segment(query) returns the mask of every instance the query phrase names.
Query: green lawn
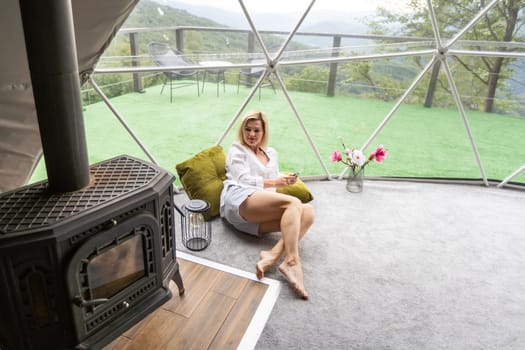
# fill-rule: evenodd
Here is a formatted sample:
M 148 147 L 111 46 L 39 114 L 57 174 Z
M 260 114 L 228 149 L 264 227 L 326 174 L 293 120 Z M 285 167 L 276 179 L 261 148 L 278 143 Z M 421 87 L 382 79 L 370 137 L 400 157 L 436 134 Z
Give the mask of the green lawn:
M 168 91 L 160 95 L 160 86 L 147 89 L 144 93 L 134 93 L 111 99 L 113 104 L 160 164 L 174 173 L 176 164 L 188 158 L 202 149 L 215 144 L 238 110 L 250 90 L 243 87 L 238 95 L 236 86 L 226 85 L 226 92 L 217 97 L 214 83 L 207 83 L 204 94 L 198 97 L 195 86 L 174 90 L 174 101 L 170 104 Z M 385 176 L 480 178 L 480 172 L 459 112 L 455 109 L 425 108 L 413 105 L 402 105 L 365 152 L 369 154 L 378 144 L 384 144 L 389 151 L 388 159 L 384 163 L 368 165 L 366 175 Z M 394 103 L 340 96 L 332 97 L 316 94 L 291 92 L 291 97 L 330 173 L 340 174 L 343 165 L 330 163 L 329 158 L 333 149 L 340 148 L 339 137 L 344 138 L 346 145 L 358 148 L 364 143 L 393 107 Z M 467 116 L 488 178 L 501 180 L 525 163 L 525 118 L 467 111 Z M 324 171 L 313 151 L 284 95 L 278 90 L 275 95 L 271 89 L 263 89 L 260 102 L 257 93 L 245 110 L 258 109 L 266 111 L 270 120 L 270 144 L 279 151 L 281 169 L 299 171 L 304 175 L 324 175 Z M 148 159 L 103 102 L 85 106 L 84 114 L 90 164 L 121 154 L 127 154 Z M 222 144 L 226 149 L 234 139 L 237 122 Z M 44 167 L 40 164 L 31 181 L 46 178 Z M 525 173 L 513 180 L 525 183 Z

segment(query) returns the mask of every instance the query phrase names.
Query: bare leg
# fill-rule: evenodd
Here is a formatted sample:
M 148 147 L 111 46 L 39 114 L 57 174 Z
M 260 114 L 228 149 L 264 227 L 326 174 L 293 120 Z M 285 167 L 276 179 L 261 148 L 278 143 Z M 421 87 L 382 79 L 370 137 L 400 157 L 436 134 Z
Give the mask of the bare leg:
M 266 251 L 262 250 L 259 254 L 260 259 L 256 265 L 256 274 L 259 279 L 264 278 L 264 272 L 278 262 L 284 252 L 284 242 L 282 238 L 271 248 L 273 249 Z M 314 219 L 314 212 L 313 207 L 309 204 L 303 204 L 303 209 L 301 217 L 301 221 L 299 239 L 303 237 L 313 223 Z M 260 225 L 260 232 L 263 233 L 280 231 L 280 220 L 269 223 L 264 223 Z
M 277 243 L 271 250 L 267 251 L 261 250 L 259 254 L 259 260 L 256 265 L 256 274 L 259 279 L 264 278 L 264 272 L 268 270 L 272 266 L 277 263 L 281 256 L 284 251 L 284 243 L 281 237 Z
M 287 279 L 295 292 L 306 300 L 308 296 L 304 287 L 303 277 L 298 249 L 298 241 L 300 236 L 303 205 L 297 198 L 272 192 L 261 191 L 257 191 L 250 196 L 240 207 L 240 214 L 248 221 L 259 223 L 261 224 L 274 222 L 280 220 L 280 226 L 282 237 L 285 258 L 279 269 Z M 276 253 L 280 247 L 278 242 L 276 249 Z
M 288 281 L 295 293 L 305 300 L 308 299 L 308 295 L 304 287 L 304 283 L 302 270 L 300 262 L 295 259 L 285 259 L 279 267 L 279 271 L 283 274 Z

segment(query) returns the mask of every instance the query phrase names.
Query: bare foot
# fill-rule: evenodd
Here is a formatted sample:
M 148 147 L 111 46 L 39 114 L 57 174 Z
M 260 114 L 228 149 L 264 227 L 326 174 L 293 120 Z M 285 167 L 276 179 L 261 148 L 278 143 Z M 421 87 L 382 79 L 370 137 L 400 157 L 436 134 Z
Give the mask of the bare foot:
M 295 261 L 289 262 L 284 261 L 279 267 L 279 270 L 284 276 L 288 281 L 290 285 L 296 294 L 305 300 L 308 299 L 308 295 L 304 288 L 304 284 L 302 270 L 300 264 L 293 262 Z
M 264 272 L 266 271 L 277 262 L 280 256 L 274 254 L 270 251 L 260 251 L 259 255 L 261 259 L 257 262 L 256 267 L 256 274 L 258 279 L 262 279 L 264 276 Z

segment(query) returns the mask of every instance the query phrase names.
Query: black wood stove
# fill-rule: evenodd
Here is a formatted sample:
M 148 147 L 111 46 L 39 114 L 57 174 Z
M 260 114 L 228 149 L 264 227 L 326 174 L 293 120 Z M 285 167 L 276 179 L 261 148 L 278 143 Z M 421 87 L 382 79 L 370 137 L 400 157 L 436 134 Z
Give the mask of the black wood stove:
M 129 156 L 120 156 L 89 167 L 80 98 L 80 84 L 70 0 L 53 0 L 47 1 L 19 0 L 32 85 L 48 179 L 49 180 L 0 194 L 0 350 L 25 350 L 100 349 L 170 298 L 169 281 L 174 279 L 181 295 L 184 290 L 176 259 L 173 193 L 173 175 L 159 167 Z
M 56 194 L 49 192 L 47 181 L 2 194 L 0 200 L 0 349 L 97 349 L 108 343 L 170 298 L 169 283 L 173 276 L 182 294 L 183 288 L 175 256 L 172 175 L 159 168 L 129 156 L 122 156 L 91 166 L 93 184 L 83 189 L 68 193 Z

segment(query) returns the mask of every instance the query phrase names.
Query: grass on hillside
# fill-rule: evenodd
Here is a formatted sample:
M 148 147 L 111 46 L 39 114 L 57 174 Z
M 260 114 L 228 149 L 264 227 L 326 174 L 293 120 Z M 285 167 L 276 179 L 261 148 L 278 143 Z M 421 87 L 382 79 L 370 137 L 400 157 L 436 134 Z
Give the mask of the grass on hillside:
M 341 96 L 331 97 L 318 94 L 290 92 L 292 100 L 316 146 L 323 163 L 319 162 L 298 121 L 282 92 L 278 90 L 276 94 L 265 88 L 260 101 L 257 93 L 245 110 L 256 109 L 267 111 L 270 125 L 270 145 L 279 151 L 281 170 L 299 171 L 303 176 L 325 175 L 325 166 L 331 174 L 339 174 L 343 169 L 342 164 L 331 164 L 329 158 L 334 149 L 341 149 L 339 137 L 343 138 L 347 146 L 360 148 L 389 113 L 395 102 L 386 102 Z M 204 94 L 198 97 L 194 87 L 175 89 L 173 103 L 170 104 L 168 90 L 161 95 L 159 86 L 149 88 L 143 93 L 133 93 L 114 98 L 111 102 L 161 165 L 175 174 L 175 165 L 203 149 L 214 145 L 232 120 L 250 90 L 242 87 L 238 95 L 236 85 L 226 85 L 226 92 L 217 97 L 214 83 L 207 82 Z M 480 171 L 459 112 L 454 109 L 428 108 L 412 105 L 402 105 L 380 132 L 365 153 L 370 153 L 378 144 L 384 144 L 390 154 L 382 164 L 371 163 L 366 170 L 366 175 L 453 178 L 481 178 Z M 501 180 L 525 163 L 525 118 L 468 111 L 467 117 L 488 178 Z M 85 106 L 84 115 L 90 164 L 123 154 L 128 154 L 144 159 L 148 159 L 103 102 Z M 44 165 L 40 163 L 32 178 L 32 182 L 46 178 Z M 226 150 L 233 141 L 237 122 L 221 144 Z M 513 180 L 525 183 L 525 173 Z

